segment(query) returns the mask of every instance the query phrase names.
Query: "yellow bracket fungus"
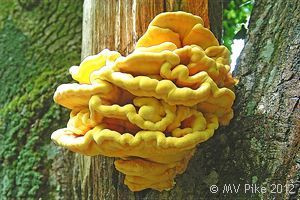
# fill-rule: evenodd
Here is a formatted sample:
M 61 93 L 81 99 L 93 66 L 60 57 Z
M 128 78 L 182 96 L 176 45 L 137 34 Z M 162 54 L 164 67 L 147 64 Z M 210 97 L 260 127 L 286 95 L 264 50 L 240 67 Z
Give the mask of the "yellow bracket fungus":
M 115 161 L 115 168 L 125 174 L 124 183 L 133 191 L 138 191 L 149 188 L 161 191 L 170 189 L 175 185 L 174 178 L 185 171 L 189 161 L 195 151 L 197 145 L 211 138 L 219 125 L 227 125 L 233 117 L 232 103 L 236 97 L 232 89 L 235 82 L 230 73 L 229 60 L 229 52 L 226 47 L 220 45 L 210 30 L 204 27 L 201 18 L 185 12 L 170 12 L 160 14 L 151 22 L 147 31 L 138 41 L 134 52 L 124 57 L 117 52 L 106 49 L 96 55 L 87 57 L 80 65 L 71 67 L 70 72 L 74 80 L 80 83 L 64 84 L 58 87 L 54 95 L 55 102 L 71 110 L 70 119 L 66 128 L 60 129 L 54 132 L 51 137 L 55 143 L 72 151 L 91 156 L 100 155 L 121 158 Z

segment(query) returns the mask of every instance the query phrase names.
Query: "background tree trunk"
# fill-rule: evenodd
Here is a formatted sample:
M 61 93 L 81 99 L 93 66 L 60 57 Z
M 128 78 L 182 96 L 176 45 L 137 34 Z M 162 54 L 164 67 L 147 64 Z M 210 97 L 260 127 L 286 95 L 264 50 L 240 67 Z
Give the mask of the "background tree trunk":
M 267 0 L 263 1 L 257 1 L 251 18 L 249 35 L 246 46 L 242 54 L 239 66 L 236 75 L 241 80 L 236 89 L 235 116 L 229 127 L 224 127 L 218 130 L 213 138 L 199 146 L 185 173 L 176 177 L 176 186 L 170 191 L 160 192 L 149 190 L 133 193 L 123 184 L 123 175 L 116 171 L 113 164 L 114 159 L 100 156 L 94 157 L 76 156 L 73 169 L 73 194 L 75 199 L 168 199 L 247 198 L 278 197 L 279 199 L 296 197 L 297 184 L 293 184 L 299 176 L 299 167 L 296 162 L 299 151 L 299 76 L 300 50 L 299 45 L 300 27 L 300 4 L 299 0 L 289 1 L 280 0 L 276 1 Z M 159 13 L 165 11 L 183 10 L 207 18 L 207 8 L 210 8 L 211 26 L 217 36 L 221 36 L 220 29 L 222 8 L 221 1 L 208 1 L 215 6 L 207 6 L 206 1 L 201 0 L 193 1 L 184 0 L 180 1 L 169 0 L 161 1 L 132 0 L 120 1 L 98 1 L 86 0 L 84 4 L 83 45 L 82 57 L 97 53 L 105 48 L 115 49 L 125 55 L 132 51 L 136 41 L 145 31 L 151 19 Z M 267 187 L 267 192 L 263 194 L 256 191 L 245 191 L 244 184 L 255 184 L 259 187 L 263 186 Z M 236 193 L 223 191 L 225 184 L 241 184 L 240 191 Z M 210 192 L 209 187 L 214 184 L 220 188 L 216 195 Z M 283 191 L 271 190 L 283 186 Z M 292 194 L 287 194 L 290 189 Z
M 82 7 L 83 1 L 37 0 L 0 0 L 0 199 L 52 199 L 63 198 L 68 199 L 72 193 L 69 189 L 72 178 L 72 171 L 68 170 L 72 167 L 74 154 L 60 148 L 53 144 L 50 138 L 51 132 L 65 125 L 67 121 L 69 111 L 55 104 L 52 99 L 54 91 L 60 83 L 72 81 L 67 73 L 70 66 L 80 62 L 82 18 Z
M 240 57 L 236 74 L 240 81 L 236 91 L 237 99 L 235 103 L 235 118 L 229 127 L 225 129 L 228 147 L 228 152 L 231 158 L 229 163 L 224 163 L 225 169 L 222 173 L 223 178 L 234 176 L 235 182 L 242 178 L 244 182 L 250 182 L 268 187 L 268 192 L 264 194 L 257 194 L 251 195 L 265 198 L 288 199 L 299 199 L 300 159 L 299 149 L 300 145 L 300 108 L 299 104 L 300 86 L 299 77 L 300 59 L 300 0 L 280 0 L 276 1 L 266 0 L 260 0 L 255 2 L 254 8 L 251 16 L 248 36 L 245 47 Z M 273 190 L 282 186 L 284 191 Z

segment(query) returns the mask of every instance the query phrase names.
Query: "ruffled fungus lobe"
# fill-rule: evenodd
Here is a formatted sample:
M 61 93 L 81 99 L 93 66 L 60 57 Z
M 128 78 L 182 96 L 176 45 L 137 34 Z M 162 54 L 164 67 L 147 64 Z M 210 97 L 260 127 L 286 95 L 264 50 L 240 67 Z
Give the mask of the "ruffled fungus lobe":
M 219 124 L 227 125 L 233 116 L 232 105 L 235 98 L 235 93 L 231 90 L 235 82 L 229 72 L 229 52 L 226 47 L 220 45 L 210 30 L 204 27 L 201 18 L 185 12 L 170 12 L 158 15 L 150 24 L 148 30 L 137 43 L 135 51 L 126 57 L 122 57 L 118 52 L 110 51 L 106 49 L 97 55 L 88 57 L 78 66 L 71 67 L 70 72 L 73 78 L 80 83 L 64 84 L 58 88 L 54 95 L 55 102 L 72 110 L 67 127 L 54 132 L 51 137 L 54 142 L 75 152 L 90 156 L 101 155 L 121 158 L 115 162 L 116 169 L 125 174 L 125 184 L 133 191 L 138 191 L 149 188 L 161 191 L 171 189 L 175 184 L 174 179 L 177 174 L 183 173 L 198 144 L 212 137 Z

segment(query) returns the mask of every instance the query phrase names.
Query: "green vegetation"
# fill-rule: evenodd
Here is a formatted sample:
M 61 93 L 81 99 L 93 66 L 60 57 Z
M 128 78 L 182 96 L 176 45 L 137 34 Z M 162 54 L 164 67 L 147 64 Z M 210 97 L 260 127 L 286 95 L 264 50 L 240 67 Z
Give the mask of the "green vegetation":
M 253 5 L 253 0 L 227 0 L 229 1 L 225 1 L 224 5 L 223 22 L 223 28 L 224 30 L 223 39 L 224 44 L 230 51 L 231 49 L 232 42 L 235 37 L 237 37 L 240 39 L 244 39 L 245 37 L 245 31 L 243 25 L 245 25 L 251 13 Z M 237 35 L 238 31 L 240 33 Z

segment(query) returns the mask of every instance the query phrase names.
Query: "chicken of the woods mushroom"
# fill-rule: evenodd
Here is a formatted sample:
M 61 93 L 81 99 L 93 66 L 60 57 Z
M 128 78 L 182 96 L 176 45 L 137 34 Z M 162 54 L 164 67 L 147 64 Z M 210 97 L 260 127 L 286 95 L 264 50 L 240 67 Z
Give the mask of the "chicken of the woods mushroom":
M 229 58 L 229 52 L 227 48 L 221 45 L 210 30 L 204 26 L 200 17 L 184 12 L 168 12 L 160 14 L 153 19 L 144 35 L 139 39 L 133 52 L 127 56 L 123 56 L 118 52 L 105 49 L 98 54 L 85 58 L 80 65 L 71 67 L 70 71 L 72 78 L 79 83 L 64 84 L 58 87 L 54 95 L 55 102 L 71 110 L 70 117 L 66 128 L 60 129 L 54 132 L 51 137 L 55 143 L 72 151 L 90 156 L 101 155 L 120 158 L 114 163 L 117 170 L 125 174 L 124 182 L 132 192 L 150 188 L 161 191 L 171 189 L 175 183 L 174 179 L 177 174 L 183 173 L 198 144 L 206 141 L 212 136 L 219 125 L 227 125 L 233 116 L 232 106 L 235 96 L 232 89 L 235 82 L 230 73 Z

